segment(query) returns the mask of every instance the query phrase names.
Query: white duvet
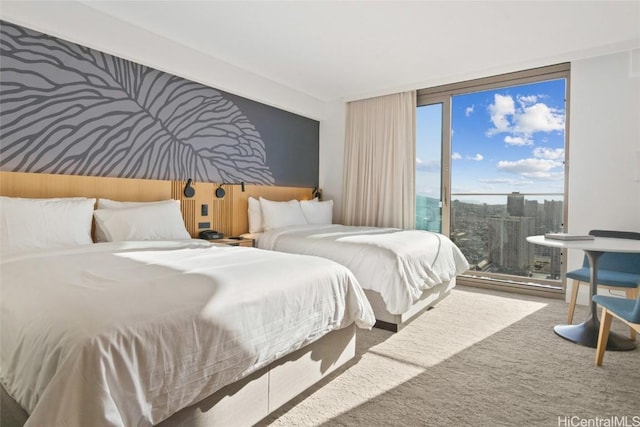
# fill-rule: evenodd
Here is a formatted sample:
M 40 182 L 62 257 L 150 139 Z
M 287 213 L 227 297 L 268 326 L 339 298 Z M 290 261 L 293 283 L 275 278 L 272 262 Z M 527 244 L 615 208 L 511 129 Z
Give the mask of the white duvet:
M 425 290 L 449 280 L 469 269 L 469 264 L 459 248 L 448 238 L 441 234 L 418 230 L 404 230 L 392 228 L 362 227 L 339 225 L 317 225 L 295 226 L 271 230 L 255 236 L 258 248 L 300 254 L 314 255 L 333 260 L 349 268 L 354 274 L 362 287 L 380 293 L 389 312 L 393 314 L 401 314 L 407 311 L 420 297 Z
M 0 380 L 8 393 L 30 413 L 27 426 L 141 426 L 157 424 L 182 408 L 195 403 L 224 386 L 317 339 L 329 331 L 345 327 L 354 322 L 361 327 L 370 328 L 375 320 L 370 306 L 351 272 L 334 262 L 313 257 L 297 256 L 248 248 L 214 245 L 196 240 L 185 242 L 144 242 L 105 243 L 3 258 L 0 267 L 1 319 Z

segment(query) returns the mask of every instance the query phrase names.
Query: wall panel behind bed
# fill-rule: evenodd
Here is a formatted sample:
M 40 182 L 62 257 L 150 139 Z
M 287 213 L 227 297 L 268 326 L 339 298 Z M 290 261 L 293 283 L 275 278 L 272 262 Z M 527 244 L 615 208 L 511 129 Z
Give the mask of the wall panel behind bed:
M 0 21 L 0 170 L 7 171 L 184 181 L 190 177 L 197 182 L 217 182 L 304 187 L 315 187 L 318 180 L 319 122 L 314 120 L 231 94 L 179 77 L 4 21 Z

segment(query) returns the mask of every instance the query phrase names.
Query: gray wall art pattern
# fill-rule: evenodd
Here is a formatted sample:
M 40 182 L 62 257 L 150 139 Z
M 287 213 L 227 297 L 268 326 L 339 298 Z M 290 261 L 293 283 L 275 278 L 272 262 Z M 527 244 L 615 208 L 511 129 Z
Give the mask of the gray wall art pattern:
M 318 165 L 319 122 L 231 94 L 151 68 L 0 20 L 0 169 L 11 171 L 178 180 L 192 178 L 197 181 L 305 186 L 317 185 Z

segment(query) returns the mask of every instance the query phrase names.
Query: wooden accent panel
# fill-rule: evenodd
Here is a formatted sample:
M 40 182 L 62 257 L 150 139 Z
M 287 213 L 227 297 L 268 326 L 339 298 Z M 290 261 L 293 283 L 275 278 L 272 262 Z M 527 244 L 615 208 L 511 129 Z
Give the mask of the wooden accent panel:
M 185 224 L 188 231 L 192 237 L 197 237 L 200 231 L 206 229 L 212 229 L 222 233 L 226 236 L 231 236 L 231 227 L 232 207 L 231 200 L 232 186 L 228 185 L 223 185 L 226 192 L 225 198 L 216 198 L 215 191 L 220 184 L 212 183 L 198 182 L 191 184 L 195 191 L 194 197 L 190 198 L 185 197 L 183 192 L 186 181 L 174 181 L 172 184 L 172 198 L 176 199 L 181 201 L 182 213 L 185 220 Z M 202 215 L 202 206 L 207 205 L 207 215 Z M 209 223 L 208 228 L 207 226 L 200 228 L 199 224 Z
M 232 193 L 232 198 L 231 235 L 236 236 L 248 232 L 248 198 L 253 197 L 257 199 L 260 197 L 271 200 L 278 201 L 286 201 L 294 199 L 301 200 L 310 200 L 312 197 L 312 188 L 304 187 L 288 187 L 274 186 L 252 185 L 245 185 L 245 192 L 241 192 L 241 185 L 231 185 L 224 188 L 232 188 L 233 192 L 227 191 L 227 197 Z
M 222 232 L 225 237 L 235 236 L 232 232 L 232 215 L 233 217 L 232 203 L 234 188 L 230 185 L 225 185 L 224 188 L 226 193 L 223 198 L 217 198 L 215 195 L 215 190 L 218 186 L 216 185 L 212 192 L 213 196 L 213 229 Z
M 207 194 L 211 194 L 209 186 L 205 183 L 193 183 L 192 186 L 195 191 L 194 197 L 189 198 L 185 197 L 183 193 L 186 181 L 172 181 L 172 198 L 180 201 L 182 213 L 187 230 L 192 237 L 197 237 L 200 230 L 198 227 L 199 223 L 207 222 L 211 224 L 211 197 L 207 197 Z M 209 211 L 207 215 L 201 215 L 201 207 L 203 204 L 208 206 Z M 212 228 L 207 226 L 205 229 Z
M 187 229 L 189 233 L 192 237 L 197 236 L 198 232 L 197 228 L 196 215 L 196 201 L 192 199 L 181 200 L 181 205 L 180 203 L 183 218 Z
M 152 201 L 165 200 L 171 198 L 171 192 L 170 181 L 116 178 L 110 177 L 102 177 L 13 172 L 0 171 L 0 195 L 12 197 L 39 198 L 66 197 L 79 197 L 106 198 L 123 201 Z

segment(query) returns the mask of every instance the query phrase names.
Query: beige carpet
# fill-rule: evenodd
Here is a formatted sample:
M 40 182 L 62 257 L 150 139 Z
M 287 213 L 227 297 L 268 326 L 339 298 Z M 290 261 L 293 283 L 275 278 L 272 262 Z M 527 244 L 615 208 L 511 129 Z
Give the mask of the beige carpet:
M 556 324 L 566 322 L 567 305 L 564 301 L 458 287 L 434 309 L 424 313 L 397 334 L 380 330 L 358 331 L 356 362 L 302 395 L 260 424 L 275 426 L 534 426 L 621 425 L 612 422 L 623 421 L 629 426 L 640 426 L 640 351 L 606 353 L 602 368 L 594 365 L 595 350 L 574 344 L 555 335 L 552 328 Z M 585 319 L 587 307 L 578 307 L 575 319 Z M 627 329 L 614 320 L 613 330 L 626 335 Z

